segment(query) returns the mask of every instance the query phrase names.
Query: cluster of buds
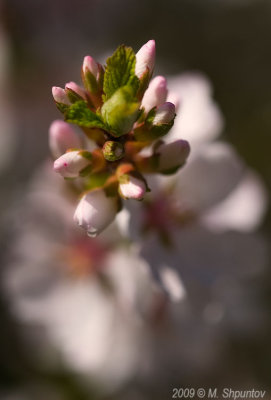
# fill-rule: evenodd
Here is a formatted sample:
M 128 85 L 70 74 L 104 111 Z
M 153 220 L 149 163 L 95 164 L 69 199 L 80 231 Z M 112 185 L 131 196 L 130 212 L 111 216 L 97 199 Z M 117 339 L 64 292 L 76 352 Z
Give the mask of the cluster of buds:
M 174 123 L 177 104 L 167 101 L 172 96 L 168 93 L 166 80 L 163 76 L 152 77 L 155 60 L 155 40 L 150 40 L 135 54 L 130 47 L 120 46 L 108 60 L 105 68 L 88 55 L 84 59 L 81 72 L 83 88 L 73 82 L 66 83 L 65 88 L 52 87 L 53 96 L 59 110 L 64 114 L 65 121 L 57 120 L 51 124 L 49 132 L 49 143 L 54 159 L 54 170 L 73 183 L 75 179 L 81 195 L 81 199 L 74 214 L 75 221 L 86 230 L 90 236 L 95 236 L 111 223 L 122 206 L 122 199 L 142 200 L 149 188 L 144 174 L 155 173 L 170 174 L 175 172 L 184 165 L 190 150 L 188 142 L 180 140 L 167 144 L 162 140 Z M 81 136 L 69 124 L 74 124 L 80 127 L 85 134 Z M 144 148 L 149 148 L 149 156 L 144 154 Z

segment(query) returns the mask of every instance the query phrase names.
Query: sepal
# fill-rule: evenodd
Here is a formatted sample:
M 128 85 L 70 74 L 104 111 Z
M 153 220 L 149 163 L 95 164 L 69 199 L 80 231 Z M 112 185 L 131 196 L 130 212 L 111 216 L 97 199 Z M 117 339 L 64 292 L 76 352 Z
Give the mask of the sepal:
M 65 87 L 65 91 L 71 103 L 74 103 L 78 101 L 83 100 L 87 101 L 87 97 L 85 91 L 78 85 L 74 82 L 70 81 L 72 82 L 66 83 Z
M 84 59 L 81 72 L 82 79 L 84 86 L 88 92 L 90 98 L 92 102 L 96 108 L 100 107 L 102 104 L 102 89 L 103 85 L 104 71 L 102 65 L 98 63 L 90 56 L 86 56 Z

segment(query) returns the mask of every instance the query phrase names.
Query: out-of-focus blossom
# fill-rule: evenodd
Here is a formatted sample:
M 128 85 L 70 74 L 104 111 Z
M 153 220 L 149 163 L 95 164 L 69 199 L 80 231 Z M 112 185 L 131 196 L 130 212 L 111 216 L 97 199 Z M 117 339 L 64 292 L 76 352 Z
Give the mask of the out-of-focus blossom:
M 232 147 L 220 141 L 212 141 L 222 128 L 222 118 L 217 106 L 211 97 L 208 80 L 198 75 L 189 85 L 186 79 L 193 80 L 193 74 L 179 78 L 185 87 L 191 86 L 196 95 L 198 86 L 201 107 L 197 105 L 195 116 L 186 103 L 185 90 L 181 91 L 180 114 L 183 110 L 184 127 L 180 118 L 177 128 L 179 134 L 159 146 L 172 146 L 172 140 L 180 141 L 189 136 L 185 132 L 193 132 L 191 160 L 176 177 L 148 179 L 151 191 L 141 203 L 128 201 L 118 218 L 123 232 L 134 242 L 131 246 L 124 242 L 114 223 L 98 238 L 90 239 L 71 225 L 70 213 L 75 203 L 74 193 L 60 182 L 60 177 L 46 170 L 38 175 L 23 206 L 23 219 L 16 217 L 19 231 L 14 239 L 14 253 L 4 277 L 5 288 L 11 309 L 30 331 L 38 336 L 39 354 L 50 365 L 57 363 L 56 352 L 70 368 L 88 381 L 92 379 L 107 392 L 133 381 L 142 386 L 172 387 L 172 382 L 196 379 L 200 376 L 213 376 L 228 351 L 228 342 L 234 337 L 245 339 L 262 331 L 266 320 L 266 314 L 261 305 L 261 279 L 266 260 L 266 246 L 260 235 L 252 232 L 260 222 L 266 206 L 266 193 L 259 177 L 242 162 Z M 214 121 L 209 121 L 212 135 L 203 123 L 206 115 L 213 116 Z M 185 109 L 191 117 L 191 123 L 194 127 L 190 129 Z M 196 116 L 200 119 L 196 130 L 194 122 Z M 205 136 L 205 140 L 197 139 L 196 133 Z M 48 214 L 49 222 L 43 218 Z
M 152 191 L 147 195 L 142 207 L 130 202 L 118 217 L 119 226 L 132 240 L 137 242 L 139 255 L 148 264 L 153 276 L 159 285 L 174 303 L 171 307 L 171 313 L 174 323 L 174 332 L 161 340 L 155 334 L 153 369 L 145 379 L 152 379 L 154 375 L 167 382 L 179 378 L 182 369 L 184 376 L 190 376 L 188 370 L 193 371 L 192 375 L 209 371 L 214 371 L 220 362 L 228 336 L 235 335 L 247 337 L 263 329 L 267 315 L 261 307 L 261 285 L 250 280 L 256 277 L 260 282 L 266 264 L 267 254 L 264 240 L 253 232 L 259 225 L 266 209 L 267 195 L 263 184 L 258 176 L 246 166 L 230 145 L 219 141 L 213 141 L 219 134 L 223 125 L 221 113 L 213 99 L 209 82 L 201 75 L 186 74 L 169 80 L 169 87 L 179 90 L 180 100 L 180 112 L 172 131 L 166 141 L 173 146 L 170 142 L 184 137 L 190 139 L 192 149 L 190 161 L 182 170 L 182 174 L 178 174 L 171 178 L 155 178 L 149 182 Z M 165 340 L 167 347 L 162 346 Z
M 175 120 L 175 124 L 167 137 L 170 140 L 182 138 L 188 140 L 194 150 L 194 144 L 206 143 L 206 141 L 214 139 L 220 134 L 224 124 L 223 117 L 212 96 L 213 89 L 209 81 L 203 75 L 194 73 L 187 73 L 182 75 L 176 76 L 168 79 L 168 83 L 169 93 L 167 101 L 174 103 L 176 106 L 176 99 L 178 99 L 180 104 L 179 112 Z
M 152 307 L 153 296 L 156 291 L 152 286 L 151 279 L 144 262 L 138 258 L 136 253 L 121 245 L 121 237 L 115 225 L 108 229 L 98 238 L 90 239 L 77 227 L 71 221 L 70 214 L 76 200 L 73 191 L 69 191 L 58 175 L 52 172 L 50 166 L 46 165 L 42 170 L 38 172 L 29 189 L 29 193 L 22 205 L 20 224 L 14 241 L 14 251 L 9 268 L 5 272 L 4 280 L 12 312 L 22 321 L 31 338 L 35 337 L 34 343 L 27 344 L 36 346 L 36 361 L 40 360 L 45 366 L 55 368 L 64 362 L 72 372 L 86 377 L 86 382 L 93 381 L 104 390 L 112 390 L 128 380 L 140 369 L 142 352 L 148 353 L 146 348 L 147 340 L 144 324 L 144 314 L 148 314 Z M 98 197 L 100 202 L 105 200 Z M 59 365 L 59 356 L 62 360 Z
M 205 285 L 204 276 L 214 279 L 224 279 L 224 274 L 232 273 L 233 263 L 237 273 L 243 268 L 248 268 L 244 243 L 255 240 L 254 249 L 251 249 L 251 260 L 257 245 L 261 256 L 256 264 L 250 264 L 255 273 L 260 273 L 263 266 L 264 247 L 257 237 L 243 236 L 243 232 L 253 231 L 260 223 L 265 212 L 267 199 L 266 192 L 260 178 L 243 163 L 231 146 L 221 141 L 211 142 L 219 133 L 222 126 L 222 118 L 219 110 L 212 97 L 209 83 L 203 76 L 190 74 L 169 79 L 169 85 L 180 91 L 180 115 L 168 140 L 188 137 L 192 144 L 191 162 L 183 168 L 182 173 L 170 178 L 155 178 L 150 181 L 151 192 L 146 198 L 145 209 L 135 204 L 128 204 L 127 209 L 122 211 L 118 219 L 120 226 L 128 236 L 140 243 L 140 252 L 143 258 L 147 260 L 156 279 L 173 300 L 177 299 L 176 290 L 169 287 L 164 271 L 171 270 L 175 277 L 176 285 L 183 286 L 188 294 L 193 297 L 192 291 L 188 289 L 191 281 L 198 285 Z M 225 255 L 225 251 L 237 260 L 232 262 Z M 216 272 L 206 272 L 216 267 Z M 170 143 L 162 146 L 174 146 Z M 183 299 L 180 291 L 179 300 Z M 200 241 L 205 244 L 201 248 Z M 238 240 L 243 244 L 237 245 Z M 208 124 L 204 123 L 208 118 Z
M 165 144 L 161 144 L 157 149 L 157 153 L 159 157 L 159 171 L 168 171 L 172 169 L 176 168 L 184 164 L 187 158 L 190 153 L 190 147 L 188 142 L 184 140 L 180 139 L 170 143 Z

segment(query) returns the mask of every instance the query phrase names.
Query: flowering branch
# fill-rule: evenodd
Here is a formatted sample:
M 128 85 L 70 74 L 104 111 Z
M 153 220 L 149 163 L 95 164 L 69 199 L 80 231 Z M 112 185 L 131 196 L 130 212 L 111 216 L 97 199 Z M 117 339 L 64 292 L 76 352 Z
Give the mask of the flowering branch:
M 185 164 L 190 150 L 188 142 L 181 140 L 166 145 L 160 138 L 166 135 L 173 125 L 175 116 L 175 105 L 168 101 L 167 81 L 164 77 L 158 76 L 151 80 L 155 61 L 155 40 L 150 40 L 135 54 L 132 48 L 121 45 L 108 60 L 105 68 L 90 56 L 84 58 L 81 74 L 84 88 L 73 82 L 66 83 L 65 88 L 53 87 L 52 92 L 55 101 L 66 122 L 57 120 L 52 123 L 49 132 L 49 142 L 52 153 L 55 158 L 54 170 L 67 179 L 80 178 L 82 196 L 74 215 L 74 220 L 92 236 L 97 235 L 113 221 L 117 212 L 121 209 L 122 199 L 131 199 L 142 200 L 146 192 L 150 190 L 142 173 L 158 173 L 167 174 L 174 173 Z M 95 150 L 89 152 L 89 145 L 83 142 L 69 124 L 75 124 L 82 129 L 86 137 L 85 142 L 90 141 L 96 145 Z M 140 152 L 146 147 L 151 147 L 152 154 L 147 157 Z

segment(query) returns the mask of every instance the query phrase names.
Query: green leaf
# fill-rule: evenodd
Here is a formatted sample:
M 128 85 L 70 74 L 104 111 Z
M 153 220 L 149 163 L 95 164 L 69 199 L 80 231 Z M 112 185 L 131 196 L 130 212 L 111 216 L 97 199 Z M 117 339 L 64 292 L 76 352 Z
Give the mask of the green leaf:
M 81 101 L 84 99 L 74 91 L 71 89 L 66 89 L 66 93 L 71 103 L 75 103 L 76 102 Z
M 132 48 L 121 45 L 117 49 L 112 56 L 107 59 L 107 63 L 105 71 L 103 88 L 105 95 L 105 100 L 109 99 L 120 87 L 125 86 L 129 86 L 133 88 L 134 96 L 139 88 L 139 80 L 135 74 L 135 67 L 136 59 L 135 54 Z
M 111 98 L 104 103 L 101 109 L 102 118 L 109 129 L 109 132 L 114 136 L 118 137 L 122 135 L 127 134 L 132 128 L 134 123 L 137 119 L 139 115 L 139 110 L 140 102 L 135 101 L 132 88 L 129 86 L 123 86 L 117 90 Z
M 84 101 L 78 101 L 70 106 L 65 112 L 65 121 L 71 123 L 84 127 L 91 128 L 96 128 L 107 129 L 106 125 L 104 123 L 99 116 L 89 109 L 86 102 Z

